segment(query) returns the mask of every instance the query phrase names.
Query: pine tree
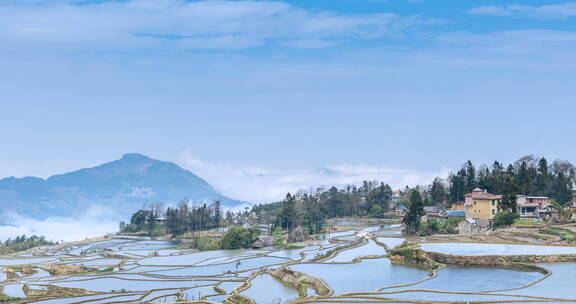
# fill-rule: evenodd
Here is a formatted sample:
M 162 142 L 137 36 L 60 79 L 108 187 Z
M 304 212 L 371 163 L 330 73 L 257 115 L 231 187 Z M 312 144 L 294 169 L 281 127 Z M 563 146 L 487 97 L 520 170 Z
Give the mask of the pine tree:
M 288 193 L 285 198 L 282 204 L 282 208 L 278 217 L 279 222 L 281 227 L 290 231 L 295 228 L 296 219 L 295 202 L 296 201 L 295 197 Z
M 404 228 L 403 233 L 409 235 L 413 235 L 418 233 L 420 229 L 420 224 L 421 218 L 425 213 L 423 207 L 422 197 L 420 192 L 416 189 L 412 189 L 410 193 L 410 206 L 409 210 L 406 214 L 403 219 Z
M 448 196 L 446 188 L 441 178 L 437 177 L 434 180 L 430 189 L 430 193 L 431 199 L 434 204 L 444 204 L 447 197 Z
M 550 183 L 550 174 L 547 160 L 544 157 L 539 160 L 537 172 L 536 189 L 537 195 L 544 196 L 548 196 L 550 195 L 549 191 Z
M 507 174 L 505 177 L 505 181 L 503 195 L 499 208 L 503 211 L 505 211 L 513 213 L 517 213 L 517 196 L 519 188 L 517 183 L 515 177 L 512 175 Z
M 466 187 L 465 192 L 468 193 L 472 191 L 472 190 L 476 188 L 476 171 L 474 166 L 470 160 L 468 160 L 465 166 L 465 171 L 466 179 L 465 177 Z

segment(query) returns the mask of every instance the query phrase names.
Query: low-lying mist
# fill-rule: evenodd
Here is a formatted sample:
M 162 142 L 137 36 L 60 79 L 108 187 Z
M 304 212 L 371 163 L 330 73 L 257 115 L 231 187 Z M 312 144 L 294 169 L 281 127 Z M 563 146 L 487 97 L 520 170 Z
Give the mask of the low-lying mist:
M 31 236 L 32 235 L 45 236 L 48 240 L 55 241 L 62 241 L 66 242 L 82 240 L 88 238 L 103 236 L 107 234 L 116 232 L 118 228 L 119 219 L 115 216 L 115 212 L 110 209 L 100 205 L 93 205 L 78 216 L 72 217 L 67 217 L 53 216 L 40 219 L 29 218 L 13 212 L 8 211 L 1 214 L 6 218 L 9 225 L 0 226 L 0 239 L 1 241 L 23 235 Z

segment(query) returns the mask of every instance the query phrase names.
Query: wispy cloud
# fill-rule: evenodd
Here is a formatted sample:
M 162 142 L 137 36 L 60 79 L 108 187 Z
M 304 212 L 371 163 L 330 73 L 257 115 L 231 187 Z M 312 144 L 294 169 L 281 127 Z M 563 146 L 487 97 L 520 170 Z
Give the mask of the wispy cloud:
M 573 63 L 576 58 L 576 32 L 570 31 L 540 30 L 518 30 L 514 31 L 503 31 L 485 34 L 478 34 L 467 32 L 441 34 L 433 38 L 438 47 L 434 50 L 430 50 L 424 58 L 430 58 L 429 62 L 436 60 L 440 63 L 445 64 L 449 67 L 464 68 L 509 68 L 527 70 L 542 70 L 571 71 L 576 67 Z
M 27 217 L 7 211 L 3 212 L 2 215 L 7 223 L 15 223 L 12 225 L 0 226 L 0 240 L 4 240 L 8 238 L 13 238 L 17 236 L 25 235 L 29 236 L 33 235 L 44 236 L 48 239 L 54 241 L 73 241 L 102 236 L 108 233 L 113 233 L 117 231 L 118 227 L 118 220 L 108 216 L 114 213 L 105 207 L 98 205 L 93 205 L 81 215 L 77 217 L 61 217 L 55 216 L 42 219 L 36 219 Z
M 207 162 L 199 159 L 189 152 L 184 152 L 181 157 L 181 165 L 204 178 L 224 194 L 235 198 L 259 203 L 275 201 L 282 198 L 286 193 L 301 190 L 312 190 L 322 186 L 326 187 L 335 186 L 360 185 L 364 181 L 381 181 L 387 183 L 396 188 L 430 183 L 436 176 L 447 176 L 450 169 L 442 169 L 436 172 L 431 172 L 364 165 L 337 165 L 314 169 L 274 169 L 259 167 L 251 167 Z
M 37 1 L 1 1 L 0 6 L 0 38 L 5 46 L 18 47 L 35 45 L 43 50 L 60 50 L 64 49 L 97 51 L 102 50 L 146 50 L 227 49 L 241 49 L 269 45 L 288 45 L 306 48 L 330 47 L 349 40 L 379 38 L 435 21 L 416 16 L 402 16 L 391 13 L 345 14 L 319 10 L 308 10 L 280 1 L 230 1 L 224 0 L 202 1 L 168 0 L 141 0 L 82 2 L 78 1 Z
M 497 6 L 493 5 L 481 6 L 470 9 L 468 12 L 474 14 L 497 16 L 514 16 L 521 17 L 544 18 L 552 18 L 550 19 L 563 18 L 576 17 L 576 2 L 566 2 L 564 3 L 538 6 L 516 5 Z

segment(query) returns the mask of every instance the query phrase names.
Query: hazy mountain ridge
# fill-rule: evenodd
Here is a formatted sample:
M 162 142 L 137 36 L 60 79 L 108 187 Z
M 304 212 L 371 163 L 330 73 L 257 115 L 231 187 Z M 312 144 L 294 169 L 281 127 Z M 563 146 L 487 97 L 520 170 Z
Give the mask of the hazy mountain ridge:
M 220 198 L 224 207 L 233 207 L 246 203 L 223 196 L 203 179 L 173 163 L 153 159 L 141 154 L 133 153 L 124 155 L 121 159 L 106 163 L 95 167 L 82 169 L 68 173 L 55 175 L 45 179 L 34 177 L 27 177 L 19 178 L 11 177 L 0 180 L 0 203 L 4 211 L 11 211 L 27 216 L 38 217 L 75 215 L 94 203 L 119 211 L 123 215 L 141 207 L 145 204 L 158 201 L 170 204 L 175 204 L 184 197 L 193 202 L 212 201 Z

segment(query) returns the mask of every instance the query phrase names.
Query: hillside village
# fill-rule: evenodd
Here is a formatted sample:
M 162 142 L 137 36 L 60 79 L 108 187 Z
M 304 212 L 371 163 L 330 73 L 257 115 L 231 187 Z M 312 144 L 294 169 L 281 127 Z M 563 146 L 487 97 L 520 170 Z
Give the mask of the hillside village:
M 442 220 L 447 219 L 456 219 L 459 221 L 458 226 L 458 234 L 477 234 L 487 232 L 494 227 L 494 219 L 499 210 L 503 195 L 490 193 L 485 190 L 476 187 L 472 192 L 465 195 L 465 201 L 454 203 L 451 208 L 445 209 L 441 205 L 424 207 L 425 214 L 420 221 L 425 222 L 430 218 Z M 516 195 L 516 212 L 520 220 L 533 221 L 534 224 L 541 223 L 559 223 L 563 222 L 576 221 L 576 187 L 572 191 L 572 201 L 570 205 L 564 208 L 554 203 L 552 198 L 540 196 Z M 393 215 L 404 216 L 409 209 L 405 206 L 399 204 L 391 214 Z
M 243 211 L 223 213 L 218 202 L 209 206 L 205 204 L 198 207 L 190 206 L 188 201 L 182 201 L 177 208 L 168 208 L 165 212 L 157 207 L 153 211 L 141 210 L 134 214 L 130 224 L 121 224 L 121 232 L 136 234 L 144 233 L 153 236 L 168 235 L 198 249 L 235 248 L 258 248 L 312 239 L 319 233 L 336 232 L 343 228 L 332 223 L 345 218 L 389 220 L 393 222 L 403 220 L 405 228 L 410 225 L 406 223 L 416 203 L 412 195 L 421 196 L 417 188 L 406 191 L 392 190 L 387 185 L 366 183 L 362 188 L 348 188 L 348 193 L 352 197 L 359 193 L 358 204 L 350 201 L 348 209 L 332 197 L 346 192 L 331 189 L 314 197 L 303 192 L 294 196 L 288 194 L 284 201 L 268 205 L 260 205 Z M 576 222 L 576 188 L 572 189 L 570 202 L 561 206 L 550 197 L 519 194 L 514 196 L 513 213 L 502 208 L 504 195 L 491 193 L 478 187 L 464 195 L 464 200 L 450 204 L 445 201 L 433 205 L 421 206 L 416 230 L 405 234 L 431 235 L 436 234 L 455 234 L 466 235 L 485 234 L 497 228 L 513 227 L 545 227 L 549 225 Z M 229 247 L 221 247 L 220 241 L 232 233 L 247 238 Z M 390 211 L 379 211 L 378 205 L 370 205 L 370 200 L 379 200 L 378 194 L 387 193 L 387 202 Z M 324 213 L 320 213 L 324 199 L 328 210 Z M 407 201 L 411 202 L 409 208 L 402 203 Z

